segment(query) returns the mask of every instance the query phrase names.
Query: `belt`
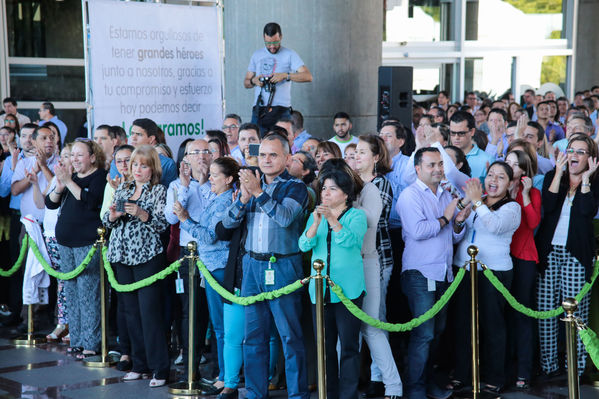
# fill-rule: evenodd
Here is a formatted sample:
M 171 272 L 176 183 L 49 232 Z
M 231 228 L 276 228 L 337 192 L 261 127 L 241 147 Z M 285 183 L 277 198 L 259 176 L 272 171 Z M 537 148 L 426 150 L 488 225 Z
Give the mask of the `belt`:
M 268 253 L 257 253 L 252 251 L 248 251 L 249 255 L 254 259 L 260 261 L 269 261 L 273 255 L 276 259 L 280 259 L 295 256 L 301 254 L 301 252 L 292 253 L 290 254 Z

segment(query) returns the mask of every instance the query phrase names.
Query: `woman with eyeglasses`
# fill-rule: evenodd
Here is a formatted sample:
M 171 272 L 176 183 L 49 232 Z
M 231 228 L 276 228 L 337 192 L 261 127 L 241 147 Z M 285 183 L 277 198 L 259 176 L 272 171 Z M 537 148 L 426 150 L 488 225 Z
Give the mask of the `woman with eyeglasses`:
M 544 216 L 536 236 L 540 267 L 542 274 L 538 284 L 538 310 L 543 311 L 554 309 L 561 305 L 563 298 L 573 297 L 581 290 L 585 282 L 590 280 L 593 269 L 593 259 L 595 255 L 595 243 L 593 223 L 599 204 L 599 184 L 597 180 L 598 152 L 597 144 L 586 134 L 576 134 L 570 137 L 566 153 L 560 153 L 557 159 L 555 169 L 546 174 L 543 186 L 542 197 Z M 541 363 L 542 371 L 549 376 L 559 372 L 558 350 L 558 316 L 550 319 L 539 320 Z M 580 300 L 576 314 L 584 323 L 588 322 L 590 296 L 588 295 Z M 578 375 L 584 371 L 587 353 L 578 338 Z
M 70 272 L 81 264 L 97 239 L 97 228 L 101 226 L 100 211 L 104 189 L 106 183 L 105 156 L 101 147 L 90 139 L 77 139 L 72 147 L 71 156 L 72 173 L 66 164 L 60 163 L 55 167 L 56 187 L 45 196 L 45 204 L 48 209 L 60 209 L 55 227 L 56 239 L 59 246 L 60 264 L 60 272 Z M 100 305 L 99 262 L 100 252 L 96 251 L 86 268 L 77 277 L 64 281 L 64 286 L 69 316 L 70 348 L 66 351 L 80 360 L 96 354 L 100 349 L 101 340 L 100 321 Z
M 20 130 L 20 125 L 17 117 L 13 114 L 6 114 L 4 117 L 4 125 L 10 127 L 15 130 L 15 132 L 21 131 Z
M 151 145 L 140 145 L 130 155 L 129 174 L 132 180 L 121 183 L 115 193 L 113 203 L 102 219 L 105 226 L 112 229 L 108 249 L 107 259 L 114 267 L 118 279 L 121 284 L 131 284 L 140 281 L 161 271 L 164 266 L 164 249 L 159 235 L 169 227 L 164 212 L 166 201 L 166 189 L 160 182 L 162 170 L 158 153 Z M 149 386 L 153 388 L 165 385 L 169 375 L 170 364 L 163 318 L 162 284 L 158 282 L 134 291 L 121 293 L 120 300 L 122 301 L 127 329 L 131 343 L 132 369 L 121 380 L 128 382 L 152 376 Z

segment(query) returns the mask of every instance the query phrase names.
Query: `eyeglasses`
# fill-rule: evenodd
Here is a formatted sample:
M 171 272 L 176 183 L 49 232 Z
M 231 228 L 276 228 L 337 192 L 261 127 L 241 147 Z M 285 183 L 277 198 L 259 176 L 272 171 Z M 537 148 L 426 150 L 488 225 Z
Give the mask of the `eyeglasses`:
M 469 131 L 450 131 L 450 135 L 452 136 L 456 136 L 463 137 L 470 133 Z
M 239 127 L 239 125 L 233 124 L 231 125 L 224 125 L 222 126 L 222 130 L 228 130 L 235 129 Z
M 16 121 L 14 120 L 5 119 L 5 124 L 16 124 Z
M 577 149 L 570 148 L 566 149 L 566 151 L 567 154 L 572 154 L 576 153 L 579 156 L 584 156 L 589 154 L 589 151 L 581 149 Z
M 120 164 L 125 165 L 129 163 L 130 162 L 130 158 L 125 158 L 127 159 L 116 160 L 115 162 L 117 165 Z
M 206 149 L 204 150 L 196 150 L 190 151 L 185 153 L 185 155 L 197 155 L 204 154 L 202 155 L 210 154 L 210 150 Z
M 268 46 L 275 46 L 280 44 L 281 43 L 280 39 L 279 41 L 264 41 L 265 45 Z

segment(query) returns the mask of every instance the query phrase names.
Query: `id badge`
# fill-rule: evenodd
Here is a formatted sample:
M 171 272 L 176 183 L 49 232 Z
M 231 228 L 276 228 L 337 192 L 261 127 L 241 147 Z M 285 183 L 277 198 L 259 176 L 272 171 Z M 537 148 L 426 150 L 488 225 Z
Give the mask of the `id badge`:
M 185 292 L 184 287 L 184 283 L 182 278 L 180 278 L 179 273 L 177 273 L 178 275 L 177 279 L 175 280 L 176 290 L 176 294 L 181 294 Z
M 436 281 L 431 279 L 427 279 L 427 283 L 428 287 L 427 287 L 429 292 L 433 292 L 436 291 Z
M 265 285 L 267 286 L 271 286 L 275 284 L 275 270 L 270 268 L 265 270 Z

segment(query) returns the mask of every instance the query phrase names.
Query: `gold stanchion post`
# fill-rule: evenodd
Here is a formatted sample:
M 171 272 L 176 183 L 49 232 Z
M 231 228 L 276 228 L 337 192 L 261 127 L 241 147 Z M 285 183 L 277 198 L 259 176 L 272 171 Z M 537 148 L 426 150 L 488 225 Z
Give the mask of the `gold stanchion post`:
M 579 399 L 579 383 L 578 374 L 577 351 L 577 320 L 573 313 L 577 310 L 578 302 L 573 298 L 565 298 L 562 304 L 567 316 L 562 320 L 566 323 L 565 328 L 567 356 L 568 390 L 568 399 Z
M 109 367 L 117 363 L 118 359 L 114 356 L 108 356 L 107 339 L 107 329 L 106 294 L 106 288 L 104 267 L 104 263 L 102 254 L 102 250 L 106 242 L 105 237 L 106 229 L 103 227 L 99 227 L 97 231 L 99 238 L 94 245 L 95 245 L 97 249 L 96 252 L 100 258 L 99 260 L 100 278 L 100 295 L 101 317 L 101 354 L 96 356 L 91 356 L 83 359 L 83 364 L 88 367 L 100 368 Z
M 46 338 L 42 335 L 34 334 L 33 330 L 34 326 L 33 319 L 33 305 L 29 303 L 28 308 L 27 333 L 26 335 L 17 337 L 13 340 L 13 344 L 17 346 L 34 346 L 38 344 L 46 343 Z
M 201 384 L 196 380 L 195 359 L 195 288 L 194 281 L 196 273 L 196 266 L 197 258 L 196 253 L 198 244 L 194 241 L 190 241 L 187 245 L 189 255 L 186 257 L 188 261 L 188 274 L 189 278 L 188 283 L 188 296 L 189 300 L 188 309 L 189 320 L 188 335 L 188 372 L 187 381 L 174 383 L 169 385 L 169 393 L 174 395 L 197 396 L 202 394 Z
M 317 361 L 318 383 L 318 399 L 326 399 L 326 365 L 325 342 L 324 319 L 324 309 L 323 286 L 324 277 L 321 272 L 324 268 L 324 262 L 318 259 L 313 262 L 313 267 L 317 273 L 314 277 L 315 283 L 316 311 L 317 350 Z
M 470 245 L 467 250 L 471 258 L 470 261 L 470 275 L 471 279 L 470 283 L 471 299 L 471 332 L 472 354 L 472 388 L 473 398 L 477 398 L 480 393 L 479 359 L 479 349 L 478 298 L 478 261 L 475 259 L 479 251 L 477 247 L 473 245 Z

